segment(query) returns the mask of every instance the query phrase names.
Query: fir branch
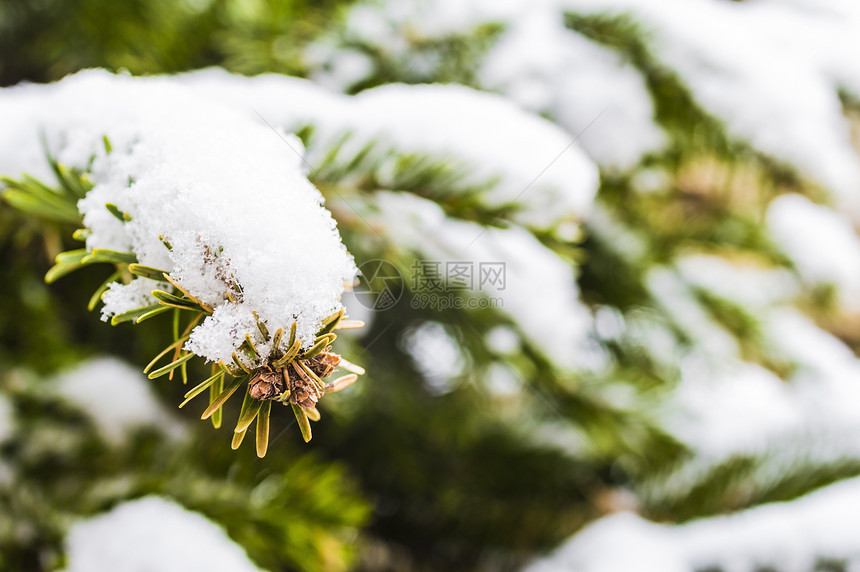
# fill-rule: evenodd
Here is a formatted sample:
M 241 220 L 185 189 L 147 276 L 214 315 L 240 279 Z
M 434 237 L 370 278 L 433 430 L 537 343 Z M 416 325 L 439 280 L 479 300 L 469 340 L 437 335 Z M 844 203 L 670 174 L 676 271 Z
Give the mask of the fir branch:
M 361 327 L 362 322 L 345 320 L 342 308 L 324 320 L 314 343 L 302 353 L 303 342 L 296 335 L 296 323 L 292 322 L 286 350 L 281 347 L 285 328 L 279 327 L 272 335 L 264 323 L 257 318 L 257 327 L 263 343 L 272 348 L 271 356 L 263 355 L 248 332 L 240 348 L 244 357 L 233 354 L 234 366 L 221 365 L 214 374 L 187 393 L 179 407 L 183 407 L 208 388 L 210 392 L 209 404 L 201 418 L 210 419 L 216 428 L 221 425 L 222 408 L 232 395 L 243 387 L 246 404 L 249 398 L 253 403 L 243 407 L 232 444 L 236 449 L 251 422 L 257 420 L 256 452 L 261 457 L 267 453 L 269 417 L 273 400 L 301 411 L 310 410 L 312 419 L 319 419 L 316 403 L 324 394 L 338 391 L 350 385 L 355 374 L 346 375 L 330 385 L 322 381 L 338 368 L 341 357 L 330 352 L 336 329 Z M 111 317 L 111 326 L 129 322 L 139 323 L 170 311 L 174 312 L 173 340 L 143 369 L 151 380 L 167 375 L 170 379 L 180 370 L 183 382 L 187 382 L 187 364 L 198 356 L 183 348 L 200 319 L 213 313 L 214 308 L 196 297 L 167 271 L 140 264 L 134 253 L 101 248 L 81 248 L 60 253 L 56 258 L 56 264 L 46 274 L 45 281 L 51 283 L 77 270 L 94 264 L 110 264 L 115 270 L 94 293 L 87 308 L 93 310 L 105 292 L 119 279 L 149 279 L 164 283 L 163 287 L 151 291 L 152 303 L 122 312 Z M 86 172 L 65 167 L 48 157 L 58 185 L 53 187 L 25 174 L 21 180 L 1 179 L 5 185 L 2 196 L 7 203 L 25 213 L 47 219 L 79 226 L 74 232 L 74 238 L 85 241 L 91 230 L 83 226 L 76 202 L 94 187 Z M 123 225 L 134 219 L 111 202 L 104 206 Z M 236 302 L 234 292 L 239 286 L 228 280 L 224 297 L 232 303 Z M 190 314 L 185 330 L 179 334 L 180 311 Z M 344 360 L 341 367 L 349 372 L 364 371 Z M 106 152 L 113 152 L 111 142 L 105 137 L 103 141 Z M 169 362 L 156 368 L 157 363 L 173 352 Z M 302 426 L 302 435 L 307 442 L 311 434 Z M 160 237 L 168 250 L 172 250 L 172 244 Z M 318 383 L 307 383 L 308 375 Z

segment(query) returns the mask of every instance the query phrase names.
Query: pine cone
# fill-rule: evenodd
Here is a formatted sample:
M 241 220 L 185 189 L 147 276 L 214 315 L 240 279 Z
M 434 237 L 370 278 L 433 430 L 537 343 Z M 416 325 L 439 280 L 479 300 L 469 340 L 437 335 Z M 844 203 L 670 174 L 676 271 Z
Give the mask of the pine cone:
M 249 384 L 249 393 L 252 398 L 259 400 L 267 400 L 275 398 L 285 390 L 285 383 L 281 372 L 273 370 L 267 366 L 263 366 L 251 380 Z
M 340 363 L 341 359 L 338 354 L 330 353 L 326 351 L 308 360 L 307 364 L 310 370 L 314 373 L 321 379 L 328 377 Z

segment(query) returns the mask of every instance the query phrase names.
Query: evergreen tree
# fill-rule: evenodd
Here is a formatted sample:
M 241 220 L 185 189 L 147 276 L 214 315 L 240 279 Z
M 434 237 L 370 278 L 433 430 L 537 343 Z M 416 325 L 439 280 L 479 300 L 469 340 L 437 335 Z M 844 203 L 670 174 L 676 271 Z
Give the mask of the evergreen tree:
M 273 413 L 267 457 L 257 462 L 249 450 L 231 451 L 222 433 L 198 424 L 183 438 L 166 438 L 171 424 L 160 417 L 115 442 L 98 430 L 89 401 L 43 377 L 98 351 L 117 354 L 140 369 L 168 345 L 162 373 L 178 379 L 155 387 L 165 404 L 177 404 L 194 392 L 177 382 L 187 375 L 218 409 L 216 384 L 235 389 L 255 385 L 276 331 L 263 321 L 221 371 L 202 366 L 179 334 L 212 309 L 169 275 L 161 295 L 113 315 L 114 329 L 81 311 L 117 279 L 160 278 L 165 269 L 142 266 L 135 253 L 80 246 L 78 199 L 103 182 L 113 134 L 94 160 L 73 158 L 63 146 L 63 115 L 35 113 L 13 136 L 48 118 L 43 171 L 25 177 L 7 153 L 5 203 L 36 217 L 0 210 L 7 291 L 3 301 L 3 393 L 13 415 L 0 456 L 10 478 L 0 480 L 0 495 L 11 519 L 0 527 L 4 566 L 52 568 L 62 561 L 62 540 L 72 521 L 145 494 L 162 494 L 214 520 L 264 569 L 339 570 L 355 562 L 364 570 L 514 570 L 607 513 L 634 508 L 646 519 L 676 523 L 798 498 L 859 473 L 854 397 L 856 292 L 860 290 L 860 244 L 854 231 L 857 159 L 846 134 L 855 118 L 859 73 L 850 74 L 850 35 L 814 10 L 817 26 L 833 25 L 831 45 L 798 62 L 795 71 L 820 97 L 803 100 L 782 69 L 770 70 L 777 94 L 763 102 L 755 63 L 772 62 L 782 48 L 780 33 L 793 33 L 804 50 L 815 40 L 793 9 L 699 0 L 693 8 L 616 0 L 594 7 L 582 2 L 487 6 L 442 1 L 356 4 L 322 30 L 327 13 L 278 2 L 239 15 L 231 2 L 212 2 L 185 22 L 196 41 L 159 44 L 176 62 L 128 60 L 122 51 L 92 43 L 106 59 L 80 60 L 139 72 L 178 71 L 218 62 L 234 72 L 299 72 L 312 82 L 283 76 L 239 77 L 214 70 L 124 80 L 138 94 L 169 85 L 278 133 L 294 133 L 302 140 L 278 140 L 286 164 L 298 163 L 318 189 L 363 277 L 345 309 L 367 327 L 337 338 L 336 351 L 365 365 L 368 374 L 342 394 L 326 398 L 310 444 L 306 409 L 294 402 L 295 423 Z M 223 405 L 225 419 L 250 422 L 272 402 L 234 399 Z M 807 129 L 819 138 L 799 137 L 781 112 L 816 112 Z M 286 344 L 271 360 L 315 357 L 308 346 L 289 354 L 297 336 L 281 323 Z M 98 211 L 125 225 L 138 214 L 102 201 Z M 849 557 L 813 546 L 809 569 Z M 89 126 L 93 146 L 115 127 L 106 119 Z M 719 40 L 730 28 L 748 53 L 731 53 Z M 321 351 L 340 313 L 313 333 Z M 363 526 L 357 561 L 351 543 L 354 528 Z M 703 566 L 721 566 L 721 555 L 706 554 Z M 60 253 L 46 286 L 39 278 Z M 22 140 L 6 135 L 2 145 L 24 147 Z M 52 94 L 53 86 L 36 86 L 29 94 Z

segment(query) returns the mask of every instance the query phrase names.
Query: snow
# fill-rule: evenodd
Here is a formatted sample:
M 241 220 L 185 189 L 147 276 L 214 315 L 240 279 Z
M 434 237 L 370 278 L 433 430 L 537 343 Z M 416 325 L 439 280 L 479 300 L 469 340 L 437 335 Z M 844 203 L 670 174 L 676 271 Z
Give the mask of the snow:
M 526 392 L 522 378 L 519 373 L 515 374 L 511 367 L 500 363 L 493 363 L 487 370 L 484 380 L 484 384 L 488 391 L 495 397 L 521 399 Z M 569 447 L 570 441 L 577 442 L 575 437 L 566 443 L 564 447 Z M 563 437 L 570 437 L 569 432 L 564 432 Z M 551 438 L 547 438 L 548 441 L 555 442 Z
M 591 320 L 589 312 L 579 299 L 579 293 L 571 266 L 552 251 L 545 247 L 529 232 L 515 225 L 505 229 L 483 227 L 474 223 L 446 218 L 439 206 L 432 202 L 407 193 L 379 192 L 376 196 L 377 216 L 370 221 L 400 249 L 417 254 L 420 259 L 445 262 L 468 262 L 479 268 L 480 262 L 505 263 L 505 285 L 488 283 L 476 291 L 459 292 L 466 296 L 485 296 L 498 301 L 497 309 L 509 316 L 527 339 L 562 368 L 589 367 L 595 365 L 583 362 L 588 355 L 577 350 L 586 346 Z
M 787 308 L 780 308 L 770 314 L 765 326 L 765 340 L 776 356 L 793 364 L 798 368 L 794 376 L 805 378 L 817 378 L 829 384 L 839 383 L 860 391 L 860 362 L 852 350 L 836 337 L 817 326 L 813 321 L 796 310 Z M 858 405 L 852 409 L 856 417 L 860 412 L 860 400 L 852 403 L 850 399 L 844 404 L 847 406 Z M 843 395 L 842 400 L 849 397 Z
M 314 77 L 345 91 L 379 70 L 366 60 L 345 74 L 342 53 L 355 52 L 353 47 L 337 49 L 336 44 L 367 47 L 403 73 L 432 78 L 446 68 L 435 54 L 422 52 L 422 46 L 475 33 L 482 24 L 501 24 L 503 32 L 477 63 L 477 87 L 499 91 L 527 109 L 549 115 L 572 134 L 577 134 L 603 110 L 605 114 L 579 141 L 590 157 L 606 168 L 631 169 L 648 153 L 661 151 L 667 139 L 653 122 L 653 103 L 640 73 L 609 50 L 564 27 L 564 14 L 629 14 L 640 28 L 658 62 L 679 77 L 705 111 L 722 120 L 730 135 L 795 168 L 809 179 L 833 192 L 855 217 L 860 216 L 860 163 L 851 145 L 849 125 L 844 116 L 838 91 L 844 90 L 860 99 L 860 75 L 855 64 L 860 58 L 860 44 L 856 40 L 860 11 L 850 0 L 819 2 L 813 0 L 736 2 L 717 0 L 514 0 L 503 2 L 461 2 L 454 0 L 364 1 L 351 8 L 340 39 L 327 38 L 312 46 L 309 63 L 319 69 Z
M 14 429 L 13 413 L 11 404 L 9 402 L 4 396 L 0 395 L 0 443 L 1 443 L 8 439 L 13 435 Z
M 551 117 L 573 137 L 580 136 L 577 142 L 600 165 L 608 168 L 627 169 L 634 167 L 645 153 L 659 150 L 666 142 L 665 134 L 653 123 L 653 106 L 641 74 L 614 53 L 567 29 L 564 25 L 564 11 L 557 0 L 509 0 L 504 2 L 444 0 L 416 0 L 404 1 L 363 1 L 350 9 L 343 30 L 343 44 L 369 46 L 387 60 L 392 60 L 408 74 L 423 73 L 429 79 L 444 65 L 433 55 L 422 52 L 420 46 L 472 34 L 482 25 L 499 24 L 505 29 L 478 64 L 477 87 L 499 92 L 525 109 Z M 308 63 L 317 70 L 311 77 L 332 89 L 347 90 L 377 71 L 372 61 L 357 58 L 353 48 L 337 48 L 337 39 L 323 38 L 308 49 Z
M 260 572 L 259 568 L 252 564 L 242 548 L 231 540 L 221 527 L 197 513 L 192 512 L 169 500 L 158 497 L 146 497 L 141 499 L 124 503 L 103 514 L 73 525 L 66 540 L 68 563 L 66 572 Z
M 736 354 L 714 352 L 719 345 L 701 343 L 681 359 L 681 382 L 671 395 L 664 419 L 668 429 L 697 451 L 699 464 L 719 462 L 735 454 L 767 454 L 773 451 L 775 443 L 787 441 L 816 443 L 817 454 L 797 449 L 785 453 L 795 459 L 813 454 L 829 460 L 860 455 L 860 448 L 852 444 L 858 439 L 834 439 L 833 435 L 860 436 L 860 362 L 850 348 L 790 305 L 797 292 L 796 281 L 784 270 L 730 262 L 711 255 L 691 255 L 678 261 L 680 275 L 699 287 L 742 305 L 758 326 L 754 341 L 768 360 L 792 369 L 781 378 L 762 366 L 742 361 Z M 695 319 L 685 310 L 684 319 L 687 324 L 709 324 Z M 713 338 L 707 327 L 703 339 Z
M 395 54 L 409 46 L 405 39 L 407 31 L 416 38 L 428 39 L 463 33 L 487 21 L 493 21 L 511 17 L 520 11 L 522 0 L 474 0 L 467 2 L 456 0 L 416 0 L 409 2 L 399 2 L 372 0 L 357 5 L 348 13 L 346 27 L 351 39 L 372 41 L 380 46 L 387 52 Z
M 564 0 L 565 7 L 577 13 L 630 14 L 649 36 L 650 46 L 659 61 L 678 74 L 704 109 L 723 120 L 730 134 L 781 161 L 795 166 L 801 173 L 831 191 L 856 217 L 860 212 L 860 200 L 855 190 L 860 186 L 860 163 L 851 145 L 849 124 L 843 115 L 838 89 L 860 95 L 860 75 L 855 64 L 860 56 L 860 44 L 856 40 L 856 30 L 860 22 L 860 11 L 852 2 L 789 2 L 764 1 L 736 3 L 713 0 Z
M 808 285 L 815 286 L 829 285 L 835 288 L 840 306 L 849 311 L 860 311 L 860 240 L 850 219 L 846 214 L 837 212 L 826 206 L 815 204 L 801 195 L 790 194 L 779 197 L 770 203 L 767 213 L 767 225 L 772 237 L 794 263 L 799 274 Z
M 684 350 L 670 347 L 647 331 L 639 336 L 649 351 L 680 364 L 680 380 L 662 407 L 662 425 L 694 451 L 694 457 L 676 467 L 669 475 L 658 476 L 644 485 L 641 494 L 658 499 L 677 499 L 710 475 L 714 467 L 738 455 L 755 457 L 758 461 L 744 480 L 745 491 L 767 490 L 769 484 L 797 472 L 802 467 L 844 463 L 860 457 L 860 361 L 849 347 L 793 307 L 799 295 L 798 281 L 788 269 L 767 267 L 761 260 L 723 258 L 707 254 L 686 254 L 676 261 L 678 283 L 700 288 L 743 307 L 755 327 L 748 339 L 768 365 L 780 368 L 781 375 L 729 353 L 715 353 L 713 342 Z M 709 323 L 684 310 L 679 312 L 687 331 L 698 331 L 688 324 L 705 326 Z M 673 296 L 668 288 L 665 297 L 679 307 L 680 293 Z M 816 226 L 804 226 L 800 219 L 801 228 L 814 234 Z M 704 326 L 702 340 L 712 339 Z M 633 329 L 641 325 L 627 318 Z
M 626 326 L 623 314 L 617 309 L 611 306 L 598 306 L 594 312 L 594 328 L 595 332 L 600 339 L 607 340 L 617 340 L 622 337 L 626 330 Z
M 739 349 L 737 340 L 703 308 L 695 297 L 688 284 L 684 282 L 678 272 L 673 269 L 665 267 L 655 267 L 647 273 L 646 284 L 652 296 L 674 322 L 692 341 L 695 345 L 718 360 L 727 357 L 734 357 L 738 355 Z
M 844 561 L 845 569 L 852 570 L 860 564 L 860 545 L 855 534 L 860 526 L 860 514 L 855 508 L 860 502 L 860 479 L 855 478 L 832 485 L 790 502 L 763 505 L 728 516 L 713 517 L 675 526 L 652 523 L 632 513 L 617 513 L 598 520 L 575 535 L 553 554 L 527 567 L 527 572 L 592 572 L 635 570 L 642 572 L 688 572 L 692 570 L 719 569 L 729 572 L 764 568 L 785 571 L 812 570 L 821 559 Z
M 292 131 L 309 124 L 314 127 L 314 137 L 308 157 L 309 164 L 316 168 L 335 141 L 347 134 L 351 136 L 339 154 L 346 159 L 370 142 L 377 142 L 379 153 L 394 152 L 399 156 L 426 155 L 465 167 L 465 176 L 457 185 L 481 185 L 494 182 L 481 196 L 481 202 L 490 207 L 504 207 L 513 203 L 509 216 L 521 224 L 542 229 L 555 226 L 564 221 L 577 221 L 588 214 L 598 183 L 597 168 L 582 152 L 568 133 L 544 119 L 528 113 L 501 97 L 457 85 L 410 85 L 392 84 L 365 91 L 356 96 L 344 96 L 328 92 L 309 82 L 269 74 L 249 79 L 213 69 L 183 75 L 180 80 L 200 93 L 211 93 L 258 118 L 257 113 L 269 124 Z
M 463 373 L 465 364 L 458 342 L 441 323 L 429 321 L 421 324 L 417 327 L 406 332 L 402 341 L 403 346 L 410 356 L 432 392 L 437 395 L 449 392 L 453 389 L 456 378 Z
M 660 150 L 666 143 L 665 133 L 655 124 L 653 105 L 642 76 L 635 68 L 613 52 L 565 28 L 562 12 L 555 2 L 521 2 L 520 10 L 506 21 L 506 31 L 486 56 L 479 72 L 481 87 L 499 91 L 528 110 L 550 116 L 570 133 L 579 137 L 578 142 L 589 156 L 604 168 L 628 170 L 636 166 L 644 155 Z
M 744 479 L 745 491 L 765 490 L 775 481 L 795 473 L 802 467 L 844 463 L 860 455 L 860 362 L 847 346 L 794 309 L 778 307 L 763 314 L 763 346 L 776 363 L 791 364 L 795 369 L 783 379 L 761 366 L 736 360 L 726 360 L 719 364 L 692 353 L 682 360 L 681 381 L 664 407 L 663 424 L 671 434 L 676 435 L 696 453 L 691 460 L 680 465 L 670 474 L 647 483 L 643 490 L 649 497 L 670 499 L 681 496 L 720 464 L 737 455 L 754 456 L 759 462 Z
M 78 205 L 91 232 L 86 247 L 132 251 L 141 263 L 168 271 L 187 291 L 216 309 L 192 334 L 186 348 L 210 360 L 228 361 L 246 333 L 263 343 L 253 318 L 255 311 L 271 332 L 298 322 L 298 336 L 306 347 L 312 344 L 323 319 L 339 308 L 344 286 L 352 284 L 357 269 L 342 243 L 330 213 L 322 207 L 322 196 L 306 179 L 299 140 L 260 124 L 259 118 L 249 118 L 245 108 L 238 112 L 179 85 L 169 77 L 133 78 L 91 69 L 46 86 L 27 85 L 0 91 L 3 114 L 30 113 L 28 121 L 4 130 L 0 145 L 4 174 L 11 175 L 40 167 L 32 162 L 40 131 L 44 128 L 50 150 L 65 164 L 82 167 L 92 158 L 92 179 L 96 186 Z M 129 285 L 113 285 L 105 298 L 105 318 L 154 301 L 145 295 L 154 283 L 137 278 Z M 104 206 L 112 202 L 132 217 L 127 223 L 117 220 Z M 114 150 L 108 154 L 101 146 L 104 133 L 109 137 Z M 42 104 L 36 109 L 29 107 L 34 100 Z M 160 239 L 173 245 L 170 251 Z
M 417 86 L 389 85 L 364 92 L 355 98 L 354 117 L 361 119 L 353 129 L 368 139 L 381 138 L 402 154 L 421 153 L 450 158 L 469 166 L 469 174 L 463 183 L 488 181 L 499 176 L 498 181 L 482 199 L 490 206 L 514 205 L 516 209 L 510 216 L 519 223 L 536 227 L 549 227 L 563 219 L 576 219 L 587 214 L 598 184 L 597 170 L 566 133 L 545 120 L 524 112 L 503 98 L 454 85 L 435 85 Z
M 520 341 L 516 331 L 509 327 L 505 326 L 497 326 L 488 331 L 485 337 L 485 344 L 490 350 L 498 354 L 503 355 L 513 354 L 520 349 Z
M 313 67 L 319 66 L 320 70 L 312 75 L 313 81 L 321 86 L 336 92 L 343 86 L 353 85 L 363 80 L 372 74 L 374 65 L 372 59 L 367 55 L 359 51 L 350 49 L 340 49 L 327 43 L 319 42 L 306 48 L 303 55 L 306 62 Z
M 675 261 L 675 265 L 684 281 L 726 300 L 732 301 L 750 312 L 754 313 L 777 304 L 790 303 L 800 294 L 799 284 L 788 269 L 770 267 L 757 260 L 731 260 L 711 254 L 696 253 L 684 255 Z
M 106 321 L 113 315 L 131 309 L 148 306 L 156 303 L 151 294 L 154 289 L 165 290 L 164 283 L 141 277 L 137 277 L 127 285 L 121 282 L 112 282 L 102 296 L 103 306 L 101 310 L 102 319 Z M 126 251 L 131 251 L 134 247 L 129 247 Z M 168 291 L 173 290 L 168 287 Z
M 734 454 L 745 453 L 766 452 L 774 436 L 791 432 L 801 432 L 812 419 L 806 420 L 805 394 L 761 366 L 737 361 L 733 361 L 716 366 L 694 358 L 687 358 L 682 365 L 682 381 L 673 393 L 671 401 L 676 410 L 664 418 L 664 422 L 671 432 L 693 447 L 699 456 L 710 459 L 724 459 Z
M 136 369 L 114 358 L 103 357 L 90 360 L 56 377 L 55 386 L 57 393 L 65 399 L 81 408 L 94 422 L 105 440 L 112 443 L 119 443 L 137 428 L 153 427 L 173 438 L 179 438 L 185 435 L 185 428 L 163 408 L 154 395 L 148 381 Z

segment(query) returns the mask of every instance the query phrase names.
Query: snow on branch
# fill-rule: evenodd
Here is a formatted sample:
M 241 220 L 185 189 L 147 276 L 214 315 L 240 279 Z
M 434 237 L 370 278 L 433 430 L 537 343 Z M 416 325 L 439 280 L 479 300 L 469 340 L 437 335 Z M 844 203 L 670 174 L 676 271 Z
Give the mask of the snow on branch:
M 860 524 L 860 517 L 855 508 L 860 501 L 860 479 L 855 478 L 832 485 L 791 502 L 764 505 L 732 515 L 704 519 L 676 526 L 654 523 L 630 513 L 619 513 L 604 518 L 590 525 L 571 539 L 553 554 L 527 568 L 528 572 L 635 570 L 642 572 L 685 572 L 691 570 L 738 570 L 761 569 L 784 570 L 812 570 L 820 563 L 837 561 L 846 569 L 850 569 L 860 561 L 855 532 Z
M 212 93 L 274 126 L 292 131 L 310 126 L 317 141 L 307 161 L 317 167 L 333 143 L 349 135 L 343 154 L 348 156 L 375 142 L 387 151 L 402 155 L 426 155 L 451 160 L 466 167 L 467 177 L 461 184 L 489 184 L 481 199 L 485 206 L 510 209 L 510 218 L 521 224 L 538 229 L 553 228 L 561 222 L 581 220 L 590 210 L 598 183 L 597 167 L 586 157 L 573 137 L 548 121 L 524 111 L 501 97 L 456 85 L 386 85 L 350 97 L 329 92 L 308 81 L 271 75 L 249 78 L 211 69 L 180 76 L 187 84 L 203 93 Z
M 116 572 L 129 572 L 146 569 L 173 572 L 200 570 L 215 572 L 260 572 L 259 568 L 252 563 L 242 548 L 230 539 L 222 528 L 198 513 L 192 512 L 167 499 L 151 496 L 121 504 L 106 513 L 73 525 L 66 541 L 68 556 L 67 572 L 79 572 L 99 570 L 110 570 Z
M 860 183 L 860 165 L 851 144 L 850 123 L 845 119 L 839 92 L 860 95 L 860 77 L 856 63 L 860 54 L 860 46 L 855 37 L 860 14 L 857 4 L 849 1 L 821 2 L 805 0 L 787 3 L 769 0 L 741 3 L 716 2 L 708 0 L 560 0 L 569 11 L 595 15 L 630 15 L 652 39 L 650 47 L 662 64 L 678 73 L 702 107 L 723 121 L 732 137 L 747 141 L 761 151 L 796 168 L 803 175 L 834 193 L 835 198 L 856 217 L 860 207 L 855 190 Z
M 477 265 L 490 260 L 505 266 L 505 280 L 501 288 L 488 283 L 484 293 L 499 311 L 510 317 L 529 342 L 538 348 L 561 369 L 593 368 L 587 346 L 591 316 L 579 297 L 579 291 L 571 266 L 522 227 L 512 225 L 508 228 L 483 228 L 475 223 L 447 218 L 436 203 L 406 193 L 380 192 L 377 196 L 378 220 L 371 219 L 386 235 L 397 249 L 411 252 L 422 259 L 446 262 L 467 261 Z
M 257 453 L 266 454 L 271 399 L 292 407 L 305 440 L 312 438 L 308 421 L 320 419 L 315 404 L 323 394 L 347 387 L 363 370 L 328 352 L 337 328 L 361 326 L 343 321 L 342 293 L 354 283 L 357 270 L 318 191 L 307 179 L 300 140 L 189 90 L 167 77 L 144 80 L 91 69 L 46 86 L 26 85 L 0 91 L 0 119 L 7 127 L 0 138 L 0 173 L 5 174 L 5 201 L 23 211 L 64 222 L 82 225 L 73 235 L 87 247 L 62 253 L 46 277 L 49 282 L 81 267 L 98 262 L 114 264 L 115 271 L 91 299 L 91 308 L 103 300 L 102 317 L 114 324 L 147 319 L 166 312 L 174 313 L 173 340 L 144 370 L 152 378 L 181 371 L 186 380 L 186 362 L 196 355 L 216 363 L 210 377 L 186 394 L 186 402 L 209 388 L 210 404 L 202 415 L 220 427 L 220 408 L 240 386 L 248 385 L 232 444 L 237 448 L 252 421 L 257 420 Z M 339 367 L 352 373 L 331 383 L 321 381 Z M 154 369 L 162 358 L 170 363 Z M 60 188 L 48 185 L 54 177 Z
M 102 249 L 133 253 L 139 264 L 167 271 L 177 284 L 213 311 L 192 334 L 187 347 L 207 359 L 228 362 L 250 332 L 266 358 L 272 348 L 266 347 L 255 325 L 258 319 L 273 331 L 297 323 L 297 335 L 305 349 L 311 346 L 324 319 L 341 308 L 339 298 L 357 271 L 339 236 L 330 213 L 322 207 L 323 197 L 307 180 L 301 158 L 281 139 L 286 136 L 165 81 L 149 82 L 89 70 L 50 86 L 30 86 L 9 90 L 41 103 L 14 131 L 3 130 L 4 175 L 36 170 L 44 160 L 37 147 L 40 129 L 47 139 L 49 153 L 61 163 L 81 169 L 91 165 L 92 190 L 78 204 L 87 233 L 87 250 Z M 103 317 L 108 318 L 153 302 L 149 293 L 159 285 L 155 280 L 137 277 L 128 284 L 113 283 L 104 296 Z M 10 116 L 16 113 L 15 100 L 3 107 Z M 109 153 L 101 143 L 105 135 L 113 148 Z M 290 145 L 301 150 L 300 142 L 290 135 Z M 105 207 L 114 204 L 121 217 Z

